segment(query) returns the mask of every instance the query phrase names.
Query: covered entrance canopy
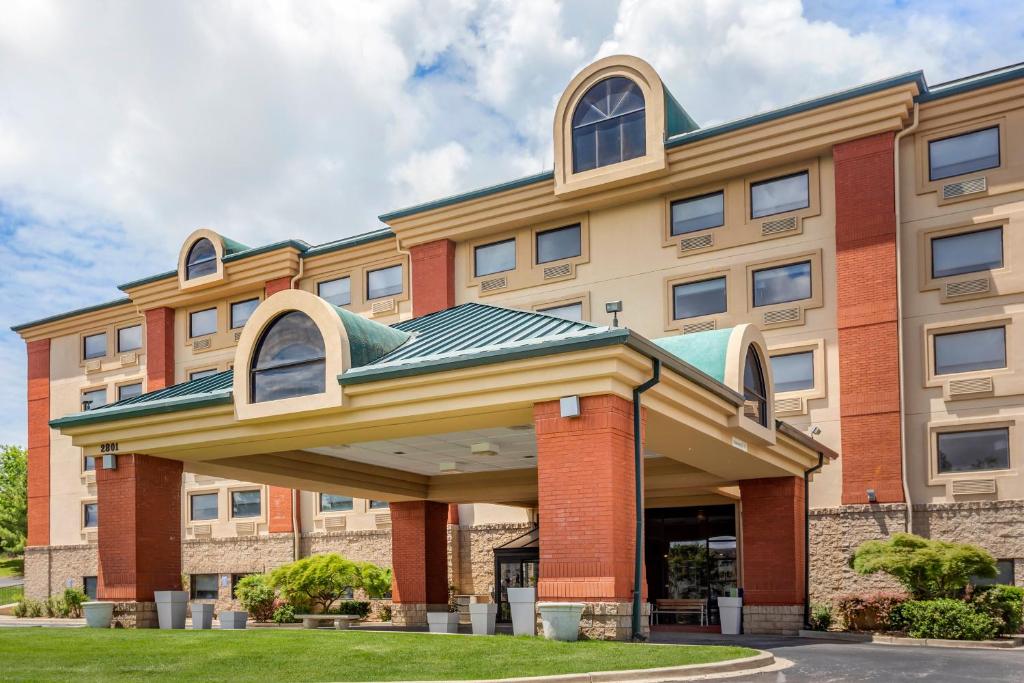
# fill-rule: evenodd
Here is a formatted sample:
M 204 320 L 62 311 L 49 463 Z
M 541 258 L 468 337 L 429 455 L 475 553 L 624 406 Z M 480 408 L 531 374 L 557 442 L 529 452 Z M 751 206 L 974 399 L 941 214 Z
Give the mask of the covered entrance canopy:
M 543 599 L 580 599 L 593 603 L 627 604 L 631 593 L 635 542 L 634 390 L 658 373 L 658 381 L 642 396 L 642 488 L 647 508 L 759 500 L 789 521 L 793 557 L 802 557 L 802 475 L 831 453 L 804 434 L 772 417 L 772 379 L 763 338 L 753 325 L 651 341 L 631 331 L 473 303 L 384 327 L 296 289 L 269 296 L 253 313 L 241 334 L 232 370 L 51 422 L 89 455 L 117 454 L 135 470 L 98 474 L 100 509 L 104 509 L 104 488 L 154 486 L 146 473 L 167 461 L 189 471 L 300 489 L 391 501 L 396 608 L 409 603 L 409 614 L 445 600 L 430 573 L 446 566 L 432 558 L 438 504 L 484 502 L 537 507 L 541 521 L 539 595 Z M 100 515 L 100 567 L 118 551 L 110 515 Z M 795 585 L 766 590 L 789 605 L 802 591 L 802 564 L 788 570 Z M 139 579 L 127 570 L 117 580 L 135 581 L 121 593 L 140 599 Z M 418 561 L 402 559 L 402 545 L 417 548 Z

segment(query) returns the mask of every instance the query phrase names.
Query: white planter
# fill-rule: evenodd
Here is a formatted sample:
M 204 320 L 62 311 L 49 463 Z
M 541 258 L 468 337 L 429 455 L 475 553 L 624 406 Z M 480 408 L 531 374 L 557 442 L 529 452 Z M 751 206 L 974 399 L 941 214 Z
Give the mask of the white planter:
M 214 610 L 214 604 L 210 603 L 196 603 L 191 603 L 192 629 L 201 630 L 211 629 Z
M 187 591 L 155 591 L 154 595 L 157 606 L 159 629 L 185 629 L 186 614 L 189 595 Z
M 585 606 L 583 603 L 543 602 L 537 605 L 541 615 L 544 637 L 553 640 L 573 642 L 578 640 L 582 613 Z
M 458 613 L 444 612 L 427 612 L 427 619 L 430 633 L 458 633 L 459 616 Z
M 728 635 L 736 635 L 740 634 L 742 619 L 742 598 L 736 597 L 717 597 L 721 627 L 721 633 Z
M 114 603 L 110 602 L 91 601 L 83 603 L 83 610 L 87 626 L 91 628 L 110 628 L 112 620 L 112 616 Z
M 247 611 L 222 611 L 219 615 L 219 626 L 221 630 L 241 630 L 246 629 L 247 619 Z
M 473 603 L 469 605 L 470 616 L 472 627 L 472 631 L 474 635 L 495 635 L 495 628 L 497 605 L 493 603 Z
M 507 593 L 512 619 L 514 635 L 535 635 L 536 629 L 536 588 L 507 588 Z

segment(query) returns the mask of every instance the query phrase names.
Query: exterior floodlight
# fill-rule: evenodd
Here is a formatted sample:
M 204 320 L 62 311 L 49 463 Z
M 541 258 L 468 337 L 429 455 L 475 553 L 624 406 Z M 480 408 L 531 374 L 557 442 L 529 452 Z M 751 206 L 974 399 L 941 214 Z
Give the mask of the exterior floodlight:
M 560 416 L 563 418 L 574 418 L 580 416 L 580 403 L 579 398 L 576 394 L 572 396 L 564 397 L 560 398 Z
M 439 465 L 439 473 L 444 474 L 455 474 L 461 472 L 459 465 L 459 463 L 453 462 L 440 462 Z
M 104 454 L 102 461 L 102 468 L 106 470 L 113 470 L 117 469 L 117 454 Z
M 866 493 L 869 503 L 877 503 L 877 497 L 875 489 L 867 489 Z
M 475 456 L 495 456 L 499 454 L 500 450 L 498 444 L 487 442 L 483 442 L 470 445 L 471 454 Z
M 817 425 L 813 425 L 808 429 L 809 433 L 813 436 L 819 436 L 822 432 L 821 428 Z
M 606 313 L 611 313 L 613 316 L 612 327 L 618 327 L 618 321 L 617 314 L 623 311 L 623 306 L 621 300 L 606 302 L 605 307 Z

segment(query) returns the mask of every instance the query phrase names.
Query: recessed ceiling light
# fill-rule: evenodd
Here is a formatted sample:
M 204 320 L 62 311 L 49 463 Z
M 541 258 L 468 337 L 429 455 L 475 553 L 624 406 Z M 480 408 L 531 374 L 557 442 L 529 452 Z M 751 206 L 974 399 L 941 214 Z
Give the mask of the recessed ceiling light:
M 407 453 L 403 451 L 394 451 L 393 454 L 396 455 L 404 455 Z
M 472 444 L 470 448 L 472 455 L 477 456 L 495 456 L 499 454 L 500 450 L 498 444 L 491 442 L 481 442 Z

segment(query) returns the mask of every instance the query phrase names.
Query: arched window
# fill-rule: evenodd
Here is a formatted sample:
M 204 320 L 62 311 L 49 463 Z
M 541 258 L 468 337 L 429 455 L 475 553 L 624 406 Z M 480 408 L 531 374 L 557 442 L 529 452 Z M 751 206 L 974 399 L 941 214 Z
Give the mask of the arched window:
M 251 367 L 250 387 L 251 402 L 256 403 L 321 393 L 325 392 L 326 369 L 324 340 L 317 326 L 309 316 L 299 311 L 291 311 L 280 316 L 269 326 L 256 346 Z
M 628 78 L 615 76 L 598 82 L 587 92 L 576 107 L 572 121 L 573 171 L 580 172 L 646 155 L 645 108 L 644 96 L 638 85 Z
M 743 390 L 745 401 L 744 413 L 749 418 L 763 426 L 767 426 L 767 391 L 765 378 L 760 357 L 752 344 L 747 351 L 743 379 Z
M 186 280 L 188 280 L 215 273 L 217 269 L 216 262 L 217 257 L 215 248 L 212 242 L 206 238 L 201 238 L 194 243 L 189 250 L 186 262 Z

